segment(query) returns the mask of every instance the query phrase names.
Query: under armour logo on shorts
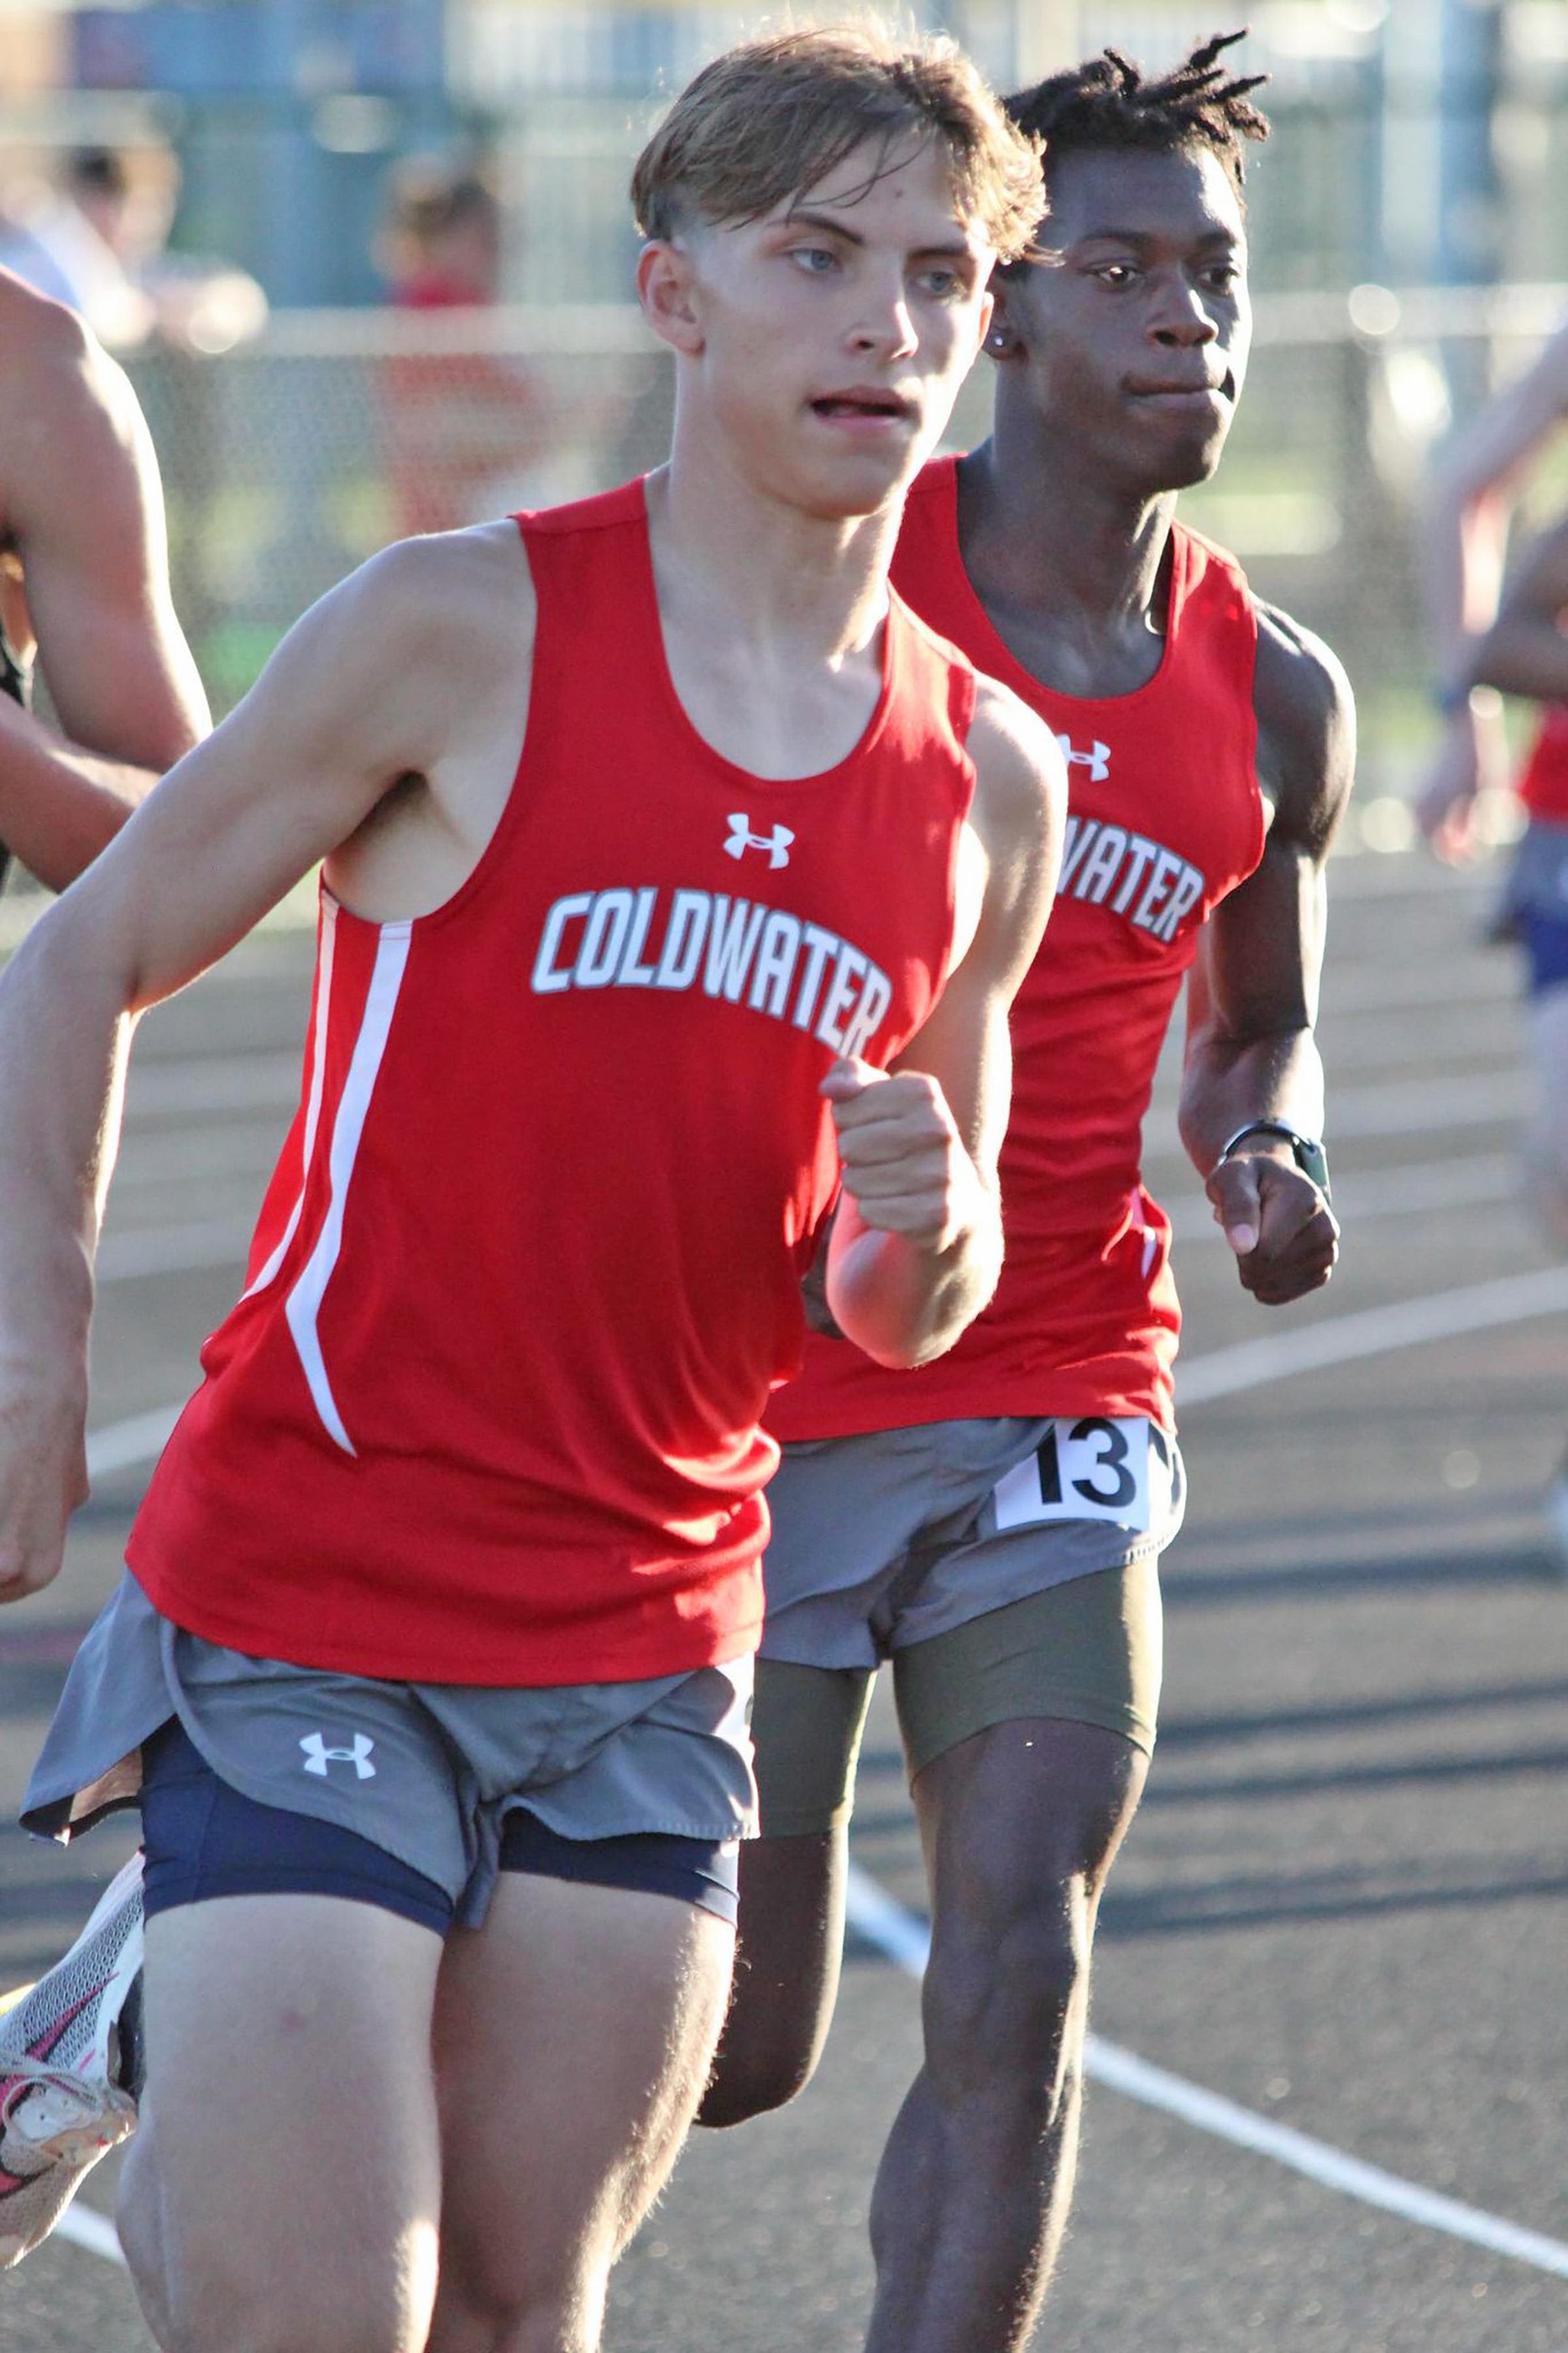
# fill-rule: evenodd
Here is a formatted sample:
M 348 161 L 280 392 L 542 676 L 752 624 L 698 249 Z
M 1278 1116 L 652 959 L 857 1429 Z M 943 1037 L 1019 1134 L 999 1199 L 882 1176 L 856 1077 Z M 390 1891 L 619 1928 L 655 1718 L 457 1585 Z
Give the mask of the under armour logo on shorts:
M 330 1764 L 334 1762 L 351 1763 L 359 1780 L 375 1777 L 376 1767 L 369 1761 L 374 1744 L 372 1738 L 363 1734 L 355 1734 L 351 1746 L 328 1746 L 321 1733 L 315 1733 L 300 1739 L 300 1746 L 305 1753 L 304 1771 L 323 1778 L 328 1776 Z
M 793 830 L 777 823 L 770 835 L 763 836 L 752 833 L 747 813 L 731 813 L 729 818 L 731 832 L 723 846 L 727 853 L 739 861 L 749 849 L 767 851 L 770 868 L 778 869 L 789 863 L 789 848 L 795 837 Z
M 1096 740 L 1089 750 L 1081 751 L 1075 748 L 1068 735 L 1058 733 L 1057 740 L 1068 764 L 1088 768 L 1092 779 L 1098 783 L 1108 778 L 1110 754 L 1110 747 L 1102 742 Z

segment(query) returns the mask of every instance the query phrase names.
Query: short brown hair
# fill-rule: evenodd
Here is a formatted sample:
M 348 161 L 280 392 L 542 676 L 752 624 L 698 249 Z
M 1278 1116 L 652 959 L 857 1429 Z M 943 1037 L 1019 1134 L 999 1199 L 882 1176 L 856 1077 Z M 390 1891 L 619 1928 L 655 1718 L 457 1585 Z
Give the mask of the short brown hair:
M 947 156 L 960 215 L 981 227 L 1001 260 L 1016 259 L 1027 249 L 1044 208 L 1040 142 L 1011 123 L 973 64 L 945 37 L 927 37 L 901 44 L 853 26 L 783 32 L 741 43 L 709 64 L 688 85 L 637 161 L 630 192 L 638 228 L 648 238 L 670 238 L 692 212 L 717 226 L 735 226 L 762 217 L 795 193 L 817 184 L 867 141 L 882 151 L 873 179 L 888 167 L 892 151 L 912 136 L 940 142 Z

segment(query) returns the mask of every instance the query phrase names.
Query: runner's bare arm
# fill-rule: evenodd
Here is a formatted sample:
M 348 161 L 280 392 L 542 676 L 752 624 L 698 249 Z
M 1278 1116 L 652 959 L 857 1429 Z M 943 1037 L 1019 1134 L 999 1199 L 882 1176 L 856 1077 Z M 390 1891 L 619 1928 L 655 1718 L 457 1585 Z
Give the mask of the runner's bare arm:
M 1261 606 L 1255 691 L 1260 783 L 1274 809 L 1261 862 L 1253 875 L 1218 905 L 1202 938 L 1189 987 L 1187 1035 L 1180 1113 L 1183 1142 L 1205 1184 L 1247 1290 L 1265 1303 L 1283 1303 L 1327 1282 L 1337 1252 L 1337 1226 L 1323 1197 L 1281 1140 L 1256 1134 L 1216 1167 L 1224 1145 L 1250 1120 L 1277 1121 L 1312 1139 L 1323 1132 L 1323 1075 L 1314 1034 L 1325 925 L 1324 862 L 1351 790 L 1354 759 L 1354 711 L 1348 680 L 1329 649 L 1275 609 Z
M 826 1295 L 837 1328 L 881 1364 L 904 1367 L 927 1361 L 947 1349 L 990 1297 L 1001 1268 L 1002 1239 L 996 1164 L 1011 1098 L 1008 1008 L 1038 946 L 1059 868 L 1066 796 L 1065 767 L 1054 736 L 1007 691 L 983 680 L 969 743 L 978 779 L 958 878 L 960 956 L 930 1018 L 889 1076 L 841 1063 L 824 1084 L 834 1105 L 845 1187 L 827 1247 Z
M 1568 702 L 1568 522 L 1567 517 L 1542 534 L 1533 543 L 1506 584 L 1499 618 L 1474 648 L 1468 664 L 1471 678 L 1504 692 L 1546 702 Z
M 170 601 L 162 489 L 147 429 L 129 383 L 72 312 L 8 281 L 0 290 L 0 337 L 6 357 L 0 373 L 0 530 L 21 561 L 25 607 L 63 735 L 8 701 L 0 702 L 0 837 L 42 881 L 64 889 L 117 831 L 153 783 L 206 733 L 211 723 L 203 688 Z
M 1497 613 L 1510 519 L 1519 487 L 1531 460 L 1568 416 L 1568 328 L 1566 324 L 1551 339 L 1531 366 L 1483 408 L 1449 444 L 1434 470 L 1424 546 L 1423 581 L 1432 629 L 1436 679 L 1458 696 L 1446 720 L 1443 739 L 1415 802 L 1422 827 L 1437 849 L 1456 856 L 1466 848 L 1477 791 L 1506 782 L 1506 746 L 1497 714 L 1477 710 L 1464 695 L 1468 641 L 1488 631 Z
M 173 772 L 100 858 L 33 930 L 0 979 L 0 1599 L 39 1588 L 58 1569 L 66 1517 L 80 1496 L 92 1251 L 115 1144 L 124 1060 L 134 1014 L 184 985 L 235 942 L 321 857 L 346 845 L 331 872 L 347 877 L 353 903 L 374 920 L 425 912 L 450 895 L 475 864 L 501 809 L 515 765 L 526 706 L 533 605 L 525 555 L 508 525 L 395 547 L 327 597 L 296 627 L 242 706 Z M 396 818 L 376 824 L 377 804 L 411 776 L 425 786 L 396 794 Z

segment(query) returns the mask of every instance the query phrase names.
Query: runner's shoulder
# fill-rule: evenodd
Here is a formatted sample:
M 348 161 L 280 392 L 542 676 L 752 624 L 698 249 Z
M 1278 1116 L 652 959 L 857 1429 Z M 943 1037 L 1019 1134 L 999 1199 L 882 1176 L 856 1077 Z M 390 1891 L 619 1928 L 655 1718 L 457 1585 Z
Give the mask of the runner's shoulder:
M 39 424 L 47 414 L 57 430 L 61 421 L 58 403 L 71 401 L 84 385 L 102 400 L 107 384 L 125 385 L 125 378 L 82 319 L 68 306 L 37 290 L 10 272 L 0 268 L 0 410 L 13 425 L 25 419 Z
M 1326 849 L 1349 794 L 1354 767 L 1355 707 L 1351 682 L 1341 660 L 1323 639 L 1277 607 L 1257 600 L 1258 633 L 1253 702 L 1258 725 L 1258 773 L 1276 811 L 1275 826 L 1311 847 Z
M 80 357 L 93 342 L 83 320 L 68 307 L 37 290 L 11 271 L 0 266 L 0 329 L 5 337 L 5 379 L 36 356 L 43 363 Z
M 396 541 L 368 559 L 337 593 L 349 603 L 356 633 L 374 633 L 397 658 L 411 660 L 422 681 L 438 676 L 462 690 L 482 682 L 498 662 L 512 666 L 531 649 L 536 602 L 527 559 L 514 522 L 503 521 Z

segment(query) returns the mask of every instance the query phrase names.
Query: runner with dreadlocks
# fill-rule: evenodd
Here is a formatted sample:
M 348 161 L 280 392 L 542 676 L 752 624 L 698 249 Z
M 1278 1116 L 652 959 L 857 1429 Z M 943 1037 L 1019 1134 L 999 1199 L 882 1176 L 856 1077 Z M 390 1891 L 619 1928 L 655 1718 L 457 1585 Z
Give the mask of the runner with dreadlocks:
M 1140 1797 L 1153 1736 L 1162 1652 L 1157 1561 L 1183 1511 L 1171 1393 L 1178 1321 L 1166 1219 L 1140 1184 L 1140 1125 L 1181 980 L 1192 972 L 1181 1130 L 1249 1293 L 1278 1305 L 1326 1282 L 1338 1247 L 1321 1145 L 1323 1078 L 1311 1030 L 1323 931 L 1323 861 L 1350 785 L 1353 712 L 1331 653 L 1252 595 L 1234 561 L 1175 522 L 1175 493 L 1214 472 L 1240 391 L 1248 343 L 1242 151 L 1267 125 L 1221 60 L 1236 35 L 1212 40 L 1159 80 L 1112 50 L 1009 101 L 1016 121 L 1046 140 L 1048 208 L 1037 258 L 1001 272 L 989 347 L 997 367 L 994 435 L 968 458 L 929 466 L 908 501 L 894 578 L 927 619 L 1047 717 L 1070 758 L 1068 836 L 1056 914 L 1014 1009 L 1015 1096 L 1002 1172 L 1008 1253 L 994 1303 L 940 1365 L 891 1377 L 826 1335 L 773 1415 L 781 1439 L 755 1722 L 763 1834 L 742 1860 L 742 1969 L 705 2121 L 727 2125 L 791 2097 L 813 2071 L 836 1995 L 854 1760 L 878 1661 L 889 1656 L 931 1887 L 935 1937 L 922 2000 L 926 2059 L 882 2158 L 871 2213 L 878 2282 L 868 2353 L 1012 2353 L 1031 2333 L 1067 2216 L 1074 2171 L 1090 1946 L 1104 1879 Z

